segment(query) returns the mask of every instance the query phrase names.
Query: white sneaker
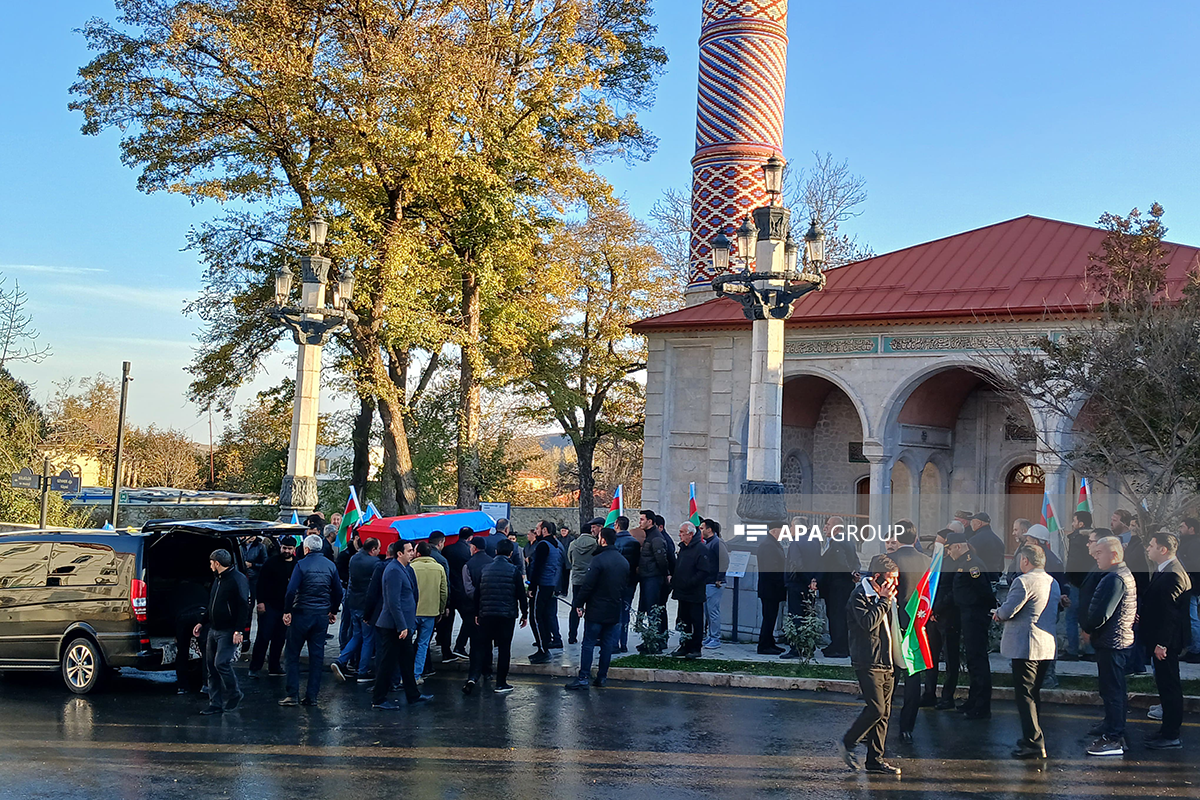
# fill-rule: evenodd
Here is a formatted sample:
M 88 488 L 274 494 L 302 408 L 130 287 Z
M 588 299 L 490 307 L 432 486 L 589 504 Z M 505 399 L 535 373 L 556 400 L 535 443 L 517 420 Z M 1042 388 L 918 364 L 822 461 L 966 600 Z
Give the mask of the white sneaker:
M 1147 713 L 1147 718 L 1154 720 L 1162 720 L 1163 716 L 1162 706 L 1159 704 L 1155 704 L 1150 707 Z

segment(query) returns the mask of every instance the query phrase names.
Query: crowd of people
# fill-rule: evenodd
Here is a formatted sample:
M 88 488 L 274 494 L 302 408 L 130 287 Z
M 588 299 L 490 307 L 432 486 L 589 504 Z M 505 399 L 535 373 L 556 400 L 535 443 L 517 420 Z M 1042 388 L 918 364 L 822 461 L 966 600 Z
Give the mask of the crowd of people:
M 757 546 L 757 592 L 762 605 L 758 653 L 787 659 L 801 657 L 795 646 L 784 649 L 774 639 L 781 613 L 799 617 L 823 609 L 828 627 L 827 658 L 848 658 L 858 676 L 866 707 L 839 743 L 845 763 L 857 769 L 856 746 L 866 743 L 868 771 L 899 774 L 883 757 L 893 693 L 901 685 L 900 741 L 910 742 L 922 708 L 959 711 L 968 721 L 989 718 L 992 710 L 991 640 L 993 625 L 1001 625 L 1000 654 L 1010 660 L 1022 734 L 1012 757 L 1041 760 L 1048 756 L 1039 721 L 1041 689 L 1055 682 L 1055 661 L 1095 660 L 1105 717 L 1091 729 L 1090 756 L 1120 755 L 1126 751 L 1127 675 L 1153 670 L 1161 702 L 1150 710 L 1161 728 L 1142 743 L 1148 749 L 1179 749 L 1183 702 L 1179 663 L 1200 661 L 1196 595 L 1200 565 L 1200 523 L 1189 516 L 1177 531 L 1137 532 L 1134 516 L 1121 509 L 1112 515 L 1111 528 L 1094 528 L 1089 512 L 1077 511 L 1060 560 L 1053 552 L 1048 528 L 1019 518 L 1012 525 L 1018 548 L 1005 570 L 1005 546 L 984 512 L 961 512 L 931 540 L 922 543 L 911 520 L 896 523 L 897 534 L 864 571 L 853 543 L 835 535 L 781 542 L 781 523 Z M 610 528 L 598 517 L 578 536 L 545 520 L 530 531 L 523 547 L 505 519 L 486 535 L 465 528 L 451 541 L 439 531 L 420 542 L 395 541 L 382 552 L 378 539 L 353 537 L 341 552 L 333 552 L 324 520 L 314 515 L 302 543 L 285 536 L 277 544 L 251 538 L 243 547 L 244 577 L 226 550 L 211 554 L 214 578 L 207 607 L 188 621 L 206 664 L 208 715 L 236 708 L 242 696 L 231 666 L 239 647 L 250 648 L 250 674 L 286 677 L 284 706 L 317 704 L 330 629 L 341 612 L 337 654 L 329 668 L 340 682 L 372 683 L 372 706 L 383 711 L 401 707 L 388 696 L 401 689 L 408 704 L 429 702 L 423 680 L 435 673 L 431 651 L 440 650 L 440 663 L 470 662 L 462 693 L 472 695 L 491 677 L 492 692 L 506 694 L 516 628 L 530 626 L 534 641 L 530 663 L 547 663 L 565 647 L 557 608 L 568 603 L 567 644 L 582 643 L 579 673 L 565 687 L 574 690 L 605 686 L 612 656 L 628 652 L 630 625 L 640 618 L 643 654 L 662 654 L 668 645 L 667 599 L 676 600 L 679 645 L 670 655 L 690 659 L 721 646 L 720 610 L 730 552 L 716 520 L 679 524 L 678 541 L 666 532 L 664 517 L 643 509 L 634 528 L 623 515 Z M 913 595 L 930 566 L 932 543 L 943 546 L 941 572 L 924 627 L 932 654 L 933 668 L 907 674 L 899 649 Z M 961 647 L 969 683 L 965 702 L 956 703 Z M 301 652 L 306 649 L 310 668 L 301 693 Z M 257 637 L 249 643 L 251 608 L 257 611 Z M 1065 617 L 1065 647 L 1059 647 L 1059 616 Z M 845 522 L 831 516 L 825 527 L 832 534 Z

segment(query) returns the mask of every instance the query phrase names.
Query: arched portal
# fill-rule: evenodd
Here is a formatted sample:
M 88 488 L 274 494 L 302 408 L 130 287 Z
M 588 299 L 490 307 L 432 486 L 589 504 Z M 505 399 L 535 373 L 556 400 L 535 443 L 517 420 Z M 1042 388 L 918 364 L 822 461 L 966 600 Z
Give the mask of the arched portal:
M 786 501 L 790 512 L 816 519 L 828 514 L 857 515 L 857 504 L 855 493 L 857 482 L 869 473 L 869 464 L 863 454 L 864 427 L 858 407 L 846 392 L 830 380 L 816 375 L 798 375 L 784 381 L 782 416 L 782 480 L 786 489 Z

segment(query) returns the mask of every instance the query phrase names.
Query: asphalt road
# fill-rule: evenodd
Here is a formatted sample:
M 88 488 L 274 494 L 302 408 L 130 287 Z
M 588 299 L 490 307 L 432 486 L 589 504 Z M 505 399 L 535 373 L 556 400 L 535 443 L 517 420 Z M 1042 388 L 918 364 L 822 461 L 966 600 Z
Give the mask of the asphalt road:
M 847 772 L 834 751 L 834 741 L 849 725 L 860 704 L 849 696 L 628 683 L 581 693 L 565 692 L 561 682 L 515 676 L 516 692 L 505 698 L 485 690 L 469 698 L 460 693 L 460 676 L 429 679 L 433 703 L 389 713 L 372 711 L 366 689 L 326 682 L 318 709 L 278 707 L 282 678 L 249 681 L 239 669 L 247 695 L 241 708 L 222 717 L 201 717 L 199 700 L 175 697 L 172 685 L 157 676 L 121 676 L 102 693 L 80 698 L 67 694 L 55 676 L 9 675 L 0 681 L 0 797 L 7 798 L 317 798 L 586 798 L 897 797 L 1200 797 L 1200 720 L 1185 721 L 1185 750 L 1151 753 L 1138 746 L 1125 758 L 1099 759 L 1084 756 L 1085 732 L 1097 715 L 1094 708 L 1047 706 L 1046 724 L 1051 760 L 1042 766 L 1007 758 L 1020 729 L 1011 703 L 997 702 L 991 721 L 966 721 L 953 712 L 922 710 L 913 746 L 900 745 L 893 730 L 888 755 L 905 770 L 901 780 Z M 1130 738 L 1136 743 L 1155 726 L 1136 711 Z

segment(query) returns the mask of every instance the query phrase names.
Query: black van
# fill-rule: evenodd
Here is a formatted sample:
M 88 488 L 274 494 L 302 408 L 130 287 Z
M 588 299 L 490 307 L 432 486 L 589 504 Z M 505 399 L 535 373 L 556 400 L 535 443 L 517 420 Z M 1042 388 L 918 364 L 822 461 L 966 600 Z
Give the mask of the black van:
M 244 571 L 240 543 L 248 536 L 303 536 L 304 528 L 262 520 L 222 519 L 218 520 L 154 520 L 136 532 L 65 529 L 0 533 L 0 670 L 59 670 L 69 690 L 82 695 L 95 689 L 110 669 L 128 667 L 149 671 L 175 668 L 174 612 L 172 602 L 182 583 L 198 584 L 206 594 L 213 578 L 208 557 L 218 547 L 231 551 L 238 568 Z

